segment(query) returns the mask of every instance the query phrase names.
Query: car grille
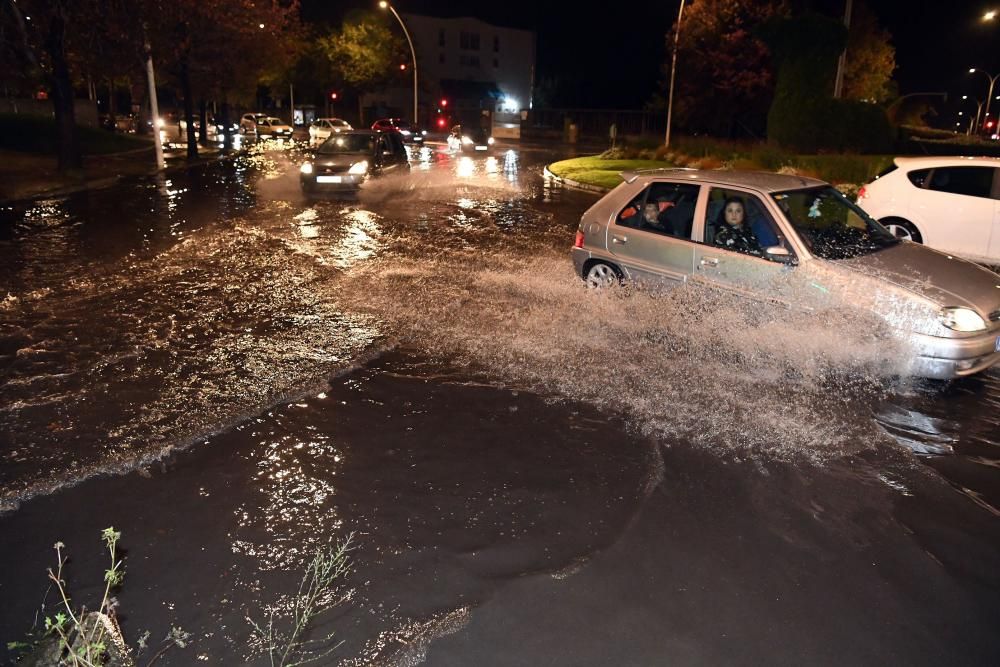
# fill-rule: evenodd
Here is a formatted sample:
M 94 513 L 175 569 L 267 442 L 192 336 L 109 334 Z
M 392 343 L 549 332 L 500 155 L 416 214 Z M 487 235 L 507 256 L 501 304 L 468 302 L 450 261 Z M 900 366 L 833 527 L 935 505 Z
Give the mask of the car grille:
M 349 166 L 343 165 L 336 165 L 334 166 L 328 166 L 320 167 L 316 169 L 316 173 L 323 174 L 337 174 L 346 172 L 349 168 Z
M 994 311 L 989 314 L 989 320 L 993 322 L 995 322 L 1000 321 L 1000 309 Z

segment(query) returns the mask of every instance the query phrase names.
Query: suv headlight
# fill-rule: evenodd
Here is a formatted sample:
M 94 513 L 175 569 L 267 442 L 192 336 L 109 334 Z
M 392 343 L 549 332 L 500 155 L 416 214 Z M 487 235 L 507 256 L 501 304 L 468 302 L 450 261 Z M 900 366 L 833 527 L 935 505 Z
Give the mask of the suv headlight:
M 348 173 L 354 175 L 363 175 L 367 173 L 369 164 L 365 159 L 361 161 L 356 163 L 350 167 Z
M 461 139 L 462 144 L 466 145 L 470 145 L 474 143 L 471 138 L 467 136 L 463 136 Z
M 942 324 L 946 327 L 953 330 L 961 332 L 969 332 L 982 331 L 986 329 L 986 323 L 980 315 L 971 309 L 962 307 L 951 307 L 947 308 L 943 308 L 939 317 Z
M 312 163 L 304 162 L 299 169 L 302 174 L 309 174 L 313 173 L 313 167 Z

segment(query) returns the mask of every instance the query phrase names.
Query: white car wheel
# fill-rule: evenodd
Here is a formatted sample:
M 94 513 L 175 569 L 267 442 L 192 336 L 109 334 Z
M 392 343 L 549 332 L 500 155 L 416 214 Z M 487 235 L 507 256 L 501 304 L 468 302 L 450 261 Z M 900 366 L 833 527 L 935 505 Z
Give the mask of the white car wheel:
M 911 241 L 917 243 L 922 243 L 922 236 L 918 229 L 909 221 L 899 218 L 887 218 L 879 222 L 891 233 L 898 239 Z

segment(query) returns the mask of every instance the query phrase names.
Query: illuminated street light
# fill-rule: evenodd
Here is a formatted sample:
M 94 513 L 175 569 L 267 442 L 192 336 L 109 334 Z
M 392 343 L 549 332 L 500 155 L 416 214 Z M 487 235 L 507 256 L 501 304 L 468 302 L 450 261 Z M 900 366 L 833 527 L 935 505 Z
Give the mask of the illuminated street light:
M 414 80 L 413 87 L 413 119 L 414 125 L 418 125 L 418 71 L 416 53 L 408 31 L 404 22 L 393 6 L 385 0 L 382 0 L 378 3 L 380 8 L 384 10 L 388 9 L 398 21 L 402 29 L 410 47 L 413 64 L 413 76 Z M 401 65 L 400 69 L 406 69 Z
M 1000 74 L 994 76 L 983 70 L 976 68 L 970 68 L 968 73 L 974 73 L 978 72 L 983 74 L 990 80 L 986 103 L 984 117 L 984 121 L 989 117 L 990 109 L 990 103 L 993 98 L 993 92 L 994 86 L 998 78 L 1000 78 Z
M 263 30 L 265 28 L 265 24 L 264 23 L 260 23 L 259 25 L 259 29 Z
M 985 13 L 982 18 L 983 21 L 992 21 L 997 15 L 997 13 L 994 9 Z

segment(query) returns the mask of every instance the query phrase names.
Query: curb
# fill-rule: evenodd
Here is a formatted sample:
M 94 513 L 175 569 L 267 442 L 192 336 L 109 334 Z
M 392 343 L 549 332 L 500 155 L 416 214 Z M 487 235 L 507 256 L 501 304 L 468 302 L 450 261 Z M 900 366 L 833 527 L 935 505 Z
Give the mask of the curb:
M 551 179 L 568 187 L 598 194 L 606 194 L 612 190 L 609 188 L 583 183 L 555 175 L 549 168 L 550 164 L 543 167 L 543 177 Z

